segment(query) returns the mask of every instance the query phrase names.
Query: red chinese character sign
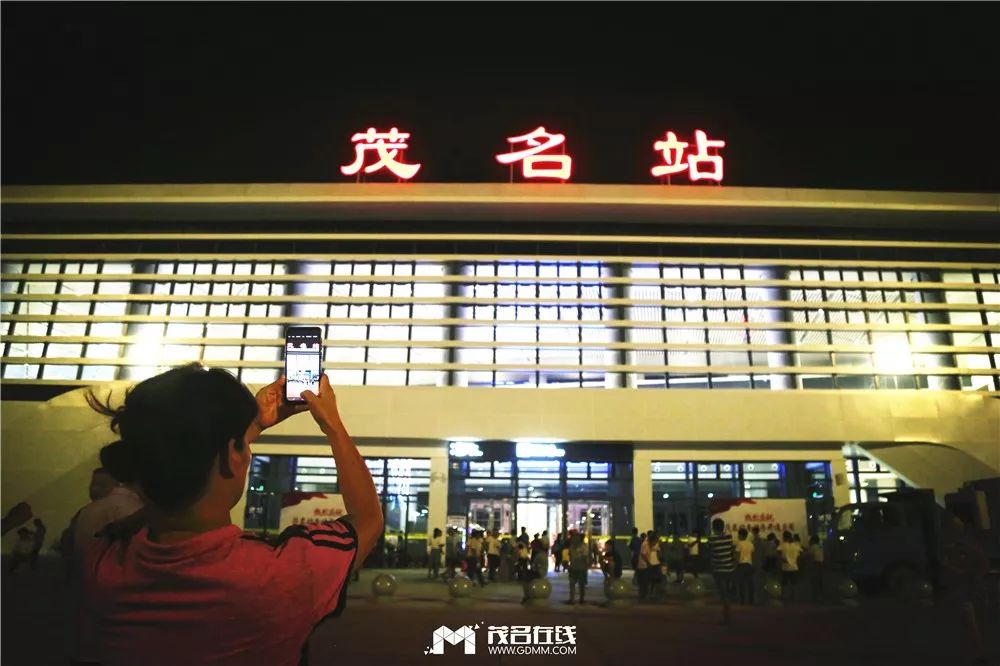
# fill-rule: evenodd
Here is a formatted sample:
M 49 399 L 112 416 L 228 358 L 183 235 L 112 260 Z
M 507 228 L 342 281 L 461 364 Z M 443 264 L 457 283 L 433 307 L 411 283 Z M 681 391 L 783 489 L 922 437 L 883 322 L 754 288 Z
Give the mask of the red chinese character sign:
M 358 174 L 366 162 L 366 153 L 374 150 L 378 159 L 364 168 L 366 174 L 373 173 L 382 169 L 386 169 L 401 179 L 408 180 L 414 177 L 421 168 L 421 164 L 407 164 L 402 162 L 400 153 L 408 147 L 406 140 L 410 137 L 409 133 L 400 132 L 396 127 L 392 127 L 389 132 L 379 132 L 369 127 L 366 133 L 355 133 L 351 140 L 354 144 L 356 158 L 352 164 L 340 167 L 342 173 L 347 176 Z
M 530 133 L 520 136 L 508 137 L 507 141 L 511 144 L 511 152 L 495 156 L 498 162 L 509 165 L 522 160 L 522 174 L 525 179 L 546 178 L 569 180 L 571 172 L 572 158 L 564 153 L 556 154 L 546 152 L 565 144 L 565 136 L 561 134 L 551 134 L 540 126 Z M 528 147 L 517 151 L 513 150 L 514 144 L 524 143 Z
M 675 132 L 667 131 L 665 140 L 657 140 L 654 144 L 654 149 L 662 153 L 664 162 L 651 168 L 652 175 L 658 177 L 668 176 L 688 172 L 688 176 L 691 181 L 710 180 L 721 182 L 723 178 L 723 160 L 721 156 L 709 153 L 709 149 L 719 149 L 727 144 L 722 140 L 710 140 L 703 130 L 695 130 L 696 150 L 685 156 L 685 152 L 690 143 L 678 140 Z

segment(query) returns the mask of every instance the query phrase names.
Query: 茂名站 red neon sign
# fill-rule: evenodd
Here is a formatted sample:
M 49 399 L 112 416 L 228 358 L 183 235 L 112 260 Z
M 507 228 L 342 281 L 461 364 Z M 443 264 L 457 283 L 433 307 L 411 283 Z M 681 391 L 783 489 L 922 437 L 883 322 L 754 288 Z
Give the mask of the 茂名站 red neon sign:
M 358 174 L 365 162 L 366 151 L 375 151 L 378 157 L 377 161 L 364 168 L 365 173 L 372 173 L 383 168 L 388 170 L 400 178 L 406 180 L 413 178 L 420 169 L 422 164 L 406 164 L 397 159 L 401 151 L 405 150 L 409 145 L 405 142 L 409 137 L 409 133 L 400 132 L 396 127 L 392 127 L 389 132 L 378 132 L 371 127 L 364 133 L 355 133 L 350 140 L 354 143 L 356 159 L 352 164 L 340 167 L 342 173 L 347 176 Z
M 723 158 L 714 151 L 727 145 L 724 140 L 710 139 L 703 130 L 695 130 L 695 150 L 689 151 L 690 143 L 679 140 L 673 131 L 667 131 L 664 139 L 654 141 L 653 148 L 662 154 L 663 162 L 651 168 L 651 173 L 655 178 L 686 173 L 692 182 L 703 180 L 721 182 L 723 178 Z M 571 174 L 572 158 L 564 153 L 550 153 L 554 148 L 565 145 L 566 135 L 550 133 L 540 126 L 530 133 L 506 138 L 511 145 L 510 152 L 496 155 L 496 160 L 502 164 L 510 165 L 522 161 L 522 174 L 525 179 L 547 178 L 568 181 Z M 355 162 L 339 168 L 347 176 L 358 174 L 363 167 L 365 173 L 372 173 L 385 169 L 407 181 L 416 175 L 422 165 L 403 163 L 401 153 L 409 146 L 406 142 L 410 135 L 393 127 L 387 132 L 379 132 L 371 126 L 366 132 L 353 134 L 352 139 L 355 150 Z M 377 159 L 365 166 L 368 151 L 375 151 Z M 521 150 L 513 150 L 514 144 L 526 144 Z
M 522 161 L 522 174 L 525 179 L 544 178 L 549 178 L 569 180 L 571 172 L 572 158 L 564 154 L 541 154 L 565 143 L 565 136 L 561 134 L 552 134 L 546 131 L 544 127 L 540 126 L 530 133 L 520 136 L 508 137 L 507 141 L 511 144 L 511 152 L 501 154 L 496 156 L 497 161 L 503 164 L 512 164 L 518 161 Z M 515 152 L 512 145 L 517 143 L 525 143 L 528 147 Z
M 668 130 L 665 140 L 654 141 L 654 150 L 662 152 L 664 163 L 653 167 L 651 171 L 652 175 L 658 177 L 673 175 L 688 171 L 688 176 L 692 182 L 705 179 L 721 182 L 723 178 L 723 160 L 721 156 L 707 152 L 711 148 L 722 148 L 727 144 L 722 140 L 709 140 L 705 132 L 701 130 L 695 130 L 696 152 L 690 154 L 685 157 L 685 150 L 691 144 L 678 140 L 674 132 Z M 699 166 L 707 163 L 708 169 L 703 171 Z

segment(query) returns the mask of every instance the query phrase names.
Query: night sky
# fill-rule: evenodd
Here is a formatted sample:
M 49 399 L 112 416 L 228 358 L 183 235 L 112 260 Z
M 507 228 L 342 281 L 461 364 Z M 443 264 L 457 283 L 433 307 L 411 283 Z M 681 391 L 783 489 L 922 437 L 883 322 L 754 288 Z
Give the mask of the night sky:
M 649 169 L 658 160 L 651 143 L 669 129 L 692 141 L 695 128 L 725 140 L 726 185 L 1000 192 L 1000 63 L 995 8 L 989 4 L 875 4 L 472 3 L 408 4 L 102 4 L 4 3 L 2 21 L 2 179 L 4 184 L 251 182 L 350 182 L 337 168 L 354 160 L 349 136 L 368 127 L 397 127 L 412 134 L 406 160 L 424 164 L 416 180 L 427 182 L 506 182 L 509 173 L 493 157 L 506 149 L 505 138 L 541 126 L 567 135 L 567 152 L 574 157 L 574 182 L 651 184 Z

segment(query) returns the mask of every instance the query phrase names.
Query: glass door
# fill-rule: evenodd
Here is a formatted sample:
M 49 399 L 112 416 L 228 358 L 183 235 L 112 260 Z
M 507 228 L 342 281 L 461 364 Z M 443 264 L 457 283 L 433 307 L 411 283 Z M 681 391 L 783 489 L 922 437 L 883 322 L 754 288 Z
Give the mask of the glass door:
M 471 500 L 469 504 L 469 529 L 493 531 L 498 530 L 502 533 L 511 533 L 511 527 L 513 502 L 508 499 L 485 499 L 483 500 Z

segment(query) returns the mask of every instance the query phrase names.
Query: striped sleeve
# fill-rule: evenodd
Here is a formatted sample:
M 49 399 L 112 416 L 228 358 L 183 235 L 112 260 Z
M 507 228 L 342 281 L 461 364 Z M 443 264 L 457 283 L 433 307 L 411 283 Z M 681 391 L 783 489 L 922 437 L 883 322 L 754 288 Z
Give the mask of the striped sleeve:
M 713 535 L 709 538 L 709 542 L 711 553 L 711 562 L 713 571 L 722 572 L 729 572 L 733 571 L 735 567 L 733 553 L 733 542 L 730 535 L 726 534 L 722 535 Z
M 340 615 L 346 605 L 347 581 L 352 569 L 357 551 L 357 534 L 348 520 L 341 519 L 328 524 L 306 525 L 294 525 L 283 531 L 277 540 L 275 552 L 279 566 L 287 568 L 289 577 L 303 579 L 306 593 L 312 602 L 314 624 L 328 617 Z

